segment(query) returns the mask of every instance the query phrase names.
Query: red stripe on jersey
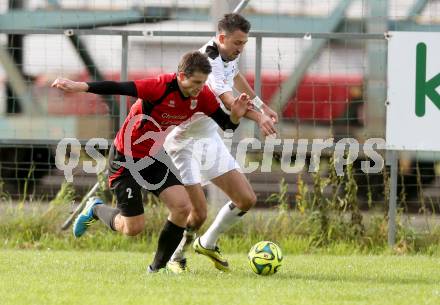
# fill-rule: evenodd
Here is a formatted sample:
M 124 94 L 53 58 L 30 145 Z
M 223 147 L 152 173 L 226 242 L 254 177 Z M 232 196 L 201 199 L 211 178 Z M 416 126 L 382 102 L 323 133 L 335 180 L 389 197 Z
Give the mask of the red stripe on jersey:
M 125 167 L 121 166 L 116 172 L 109 176 L 108 181 L 109 187 L 113 187 L 112 186 L 113 181 L 122 175 L 122 173 L 125 169 Z

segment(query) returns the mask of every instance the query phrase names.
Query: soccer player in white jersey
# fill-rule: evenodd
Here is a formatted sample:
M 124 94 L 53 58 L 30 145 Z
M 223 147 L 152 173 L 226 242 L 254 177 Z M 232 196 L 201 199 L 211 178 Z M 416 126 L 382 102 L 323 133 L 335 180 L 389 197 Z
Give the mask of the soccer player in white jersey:
M 195 237 L 195 232 L 207 218 L 207 202 L 202 187 L 210 181 L 220 188 L 231 200 L 221 208 L 212 224 L 205 233 L 194 241 L 193 247 L 197 253 L 205 255 L 213 261 L 215 267 L 222 271 L 229 271 L 229 265 L 217 246 L 219 235 L 227 230 L 239 221 L 244 214 L 256 203 L 256 196 L 244 174 L 239 171 L 239 166 L 228 150 L 220 136 L 215 122 L 205 115 L 195 115 L 189 123 L 178 126 L 168 136 L 164 146 L 167 152 L 180 172 L 180 176 L 193 204 L 193 208 L 188 220 L 188 225 L 181 243 L 168 264 L 168 267 L 178 273 L 186 270 L 185 250 Z M 245 18 L 238 14 L 227 14 L 219 21 L 217 35 L 199 50 L 207 54 L 212 67 L 212 72 L 208 78 L 207 84 L 213 92 L 221 106 L 229 109 L 234 100 L 233 89 L 248 94 L 253 101 L 255 109 L 247 112 L 246 117 L 256 122 L 265 136 L 276 133 L 274 125 L 278 120 L 277 114 L 262 102 L 260 98 L 256 95 L 242 74 L 238 71 L 238 63 L 239 57 L 248 39 L 250 24 Z

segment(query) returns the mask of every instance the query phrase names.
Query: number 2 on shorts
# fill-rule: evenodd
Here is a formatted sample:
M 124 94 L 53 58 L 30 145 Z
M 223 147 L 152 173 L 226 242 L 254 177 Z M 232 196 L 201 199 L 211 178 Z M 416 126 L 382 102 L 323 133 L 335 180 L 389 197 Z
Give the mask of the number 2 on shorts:
M 128 197 L 126 198 L 130 199 L 133 198 L 132 191 L 132 189 L 130 188 L 126 188 L 126 192 L 128 193 Z

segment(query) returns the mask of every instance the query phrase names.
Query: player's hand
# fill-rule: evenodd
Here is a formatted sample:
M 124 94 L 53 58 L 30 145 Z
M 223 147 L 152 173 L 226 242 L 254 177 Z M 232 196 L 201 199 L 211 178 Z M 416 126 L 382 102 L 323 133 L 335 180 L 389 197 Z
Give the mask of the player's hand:
M 70 93 L 87 92 L 88 88 L 88 87 L 87 83 L 83 82 L 76 82 L 68 79 L 58 78 L 52 83 L 51 87 L 59 89 L 65 92 Z
M 233 104 L 231 106 L 231 119 L 233 122 L 238 124 L 240 118 L 244 116 L 248 110 L 252 109 L 252 106 L 251 101 L 248 95 L 244 93 L 243 92 L 240 96 L 235 99 Z
M 275 124 L 278 123 L 278 114 L 269 107 L 266 105 L 264 105 L 263 107 L 264 114 L 270 118 Z
M 258 123 L 259 126 L 261 131 L 264 136 L 274 135 L 275 134 L 276 136 L 276 130 L 274 124 L 274 122 L 272 118 L 265 114 L 262 114 L 261 117 L 260 121 Z

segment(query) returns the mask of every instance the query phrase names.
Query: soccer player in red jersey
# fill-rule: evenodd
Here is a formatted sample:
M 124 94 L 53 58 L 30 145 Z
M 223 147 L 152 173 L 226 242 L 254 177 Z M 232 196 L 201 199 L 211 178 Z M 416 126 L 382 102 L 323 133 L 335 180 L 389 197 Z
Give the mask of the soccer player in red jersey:
M 76 238 L 83 235 L 92 222 L 98 219 L 111 229 L 132 236 L 139 234 L 143 229 L 145 224 L 142 200 L 141 187 L 145 188 L 160 198 L 166 205 L 170 212 L 168 219 L 159 236 L 158 247 L 153 262 L 148 268 L 148 272 L 156 272 L 164 268 L 182 238 L 192 206 L 188 195 L 180 180 L 171 160 L 161 147 L 171 126 L 175 126 L 191 119 L 194 113 L 201 112 L 212 118 L 223 129 L 234 129 L 238 126 L 240 118 L 251 108 L 249 98 L 245 93 L 238 97 L 231 108 L 231 114 L 227 115 L 221 108 L 214 95 L 205 84 L 207 78 L 211 71 L 211 66 L 206 56 L 197 51 L 187 53 L 183 56 L 179 64 L 177 73 L 161 74 L 157 78 L 123 82 L 106 81 L 98 82 L 77 82 L 66 79 L 56 79 L 51 86 L 66 92 L 86 92 L 98 94 L 111 94 L 132 96 L 139 98 L 132 107 L 123 125 L 117 134 L 109 153 L 109 184 L 117 200 L 117 208 L 108 207 L 98 198 L 91 198 L 82 212 L 75 221 L 73 231 Z

